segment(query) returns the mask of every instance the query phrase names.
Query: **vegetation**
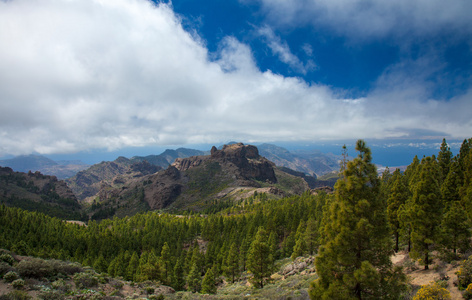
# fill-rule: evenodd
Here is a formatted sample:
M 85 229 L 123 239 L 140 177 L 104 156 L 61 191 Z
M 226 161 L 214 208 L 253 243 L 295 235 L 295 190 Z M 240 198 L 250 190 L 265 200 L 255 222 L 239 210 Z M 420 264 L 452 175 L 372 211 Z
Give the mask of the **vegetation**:
M 194 293 L 226 293 L 238 297 L 247 292 L 251 297 L 262 297 L 259 287 L 271 295 L 296 298 L 309 296 L 303 293 L 313 281 L 309 293 L 313 299 L 396 299 L 406 295 L 406 278 L 401 269 L 393 267 L 389 256 L 396 251 L 407 250 L 415 261 L 429 268 L 437 252 L 442 259 L 462 260 L 471 248 L 472 140 L 465 140 L 458 155 L 449 154 L 447 144 L 442 146 L 438 157 L 415 158 L 404 173 L 387 171 L 380 178 L 372 162 L 372 154 L 363 141 L 357 141 L 358 156 L 342 165 L 343 172 L 335 186 L 335 194 L 311 195 L 310 193 L 273 200 L 262 192 L 238 201 L 216 203 L 202 215 L 186 211 L 174 215 L 162 212 L 147 212 L 121 218 L 90 220 L 86 226 L 68 223 L 40 212 L 29 211 L 0 204 L 0 246 L 20 255 L 37 257 L 19 260 L 8 251 L 0 251 L 0 273 L 5 281 L 46 279 L 55 287 L 38 293 L 45 299 L 61 299 L 71 288 L 65 279 L 74 280 L 74 287 L 93 290 L 117 277 L 141 287 L 143 294 L 158 297 L 158 284 L 174 287 L 177 299 L 186 290 Z M 295 264 L 309 257 L 316 265 L 316 275 L 291 273 L 298 281 L 278 280 L 274 273 L 282 268 L 281 263 Z M 459 285 L 467 297 L 472 282 L 472 257 L 462 262 L 458 277 Z M 191 186 L 194 191 L 208 188 L 208 195 L 219 190 L 208 177 L 195 176 Z M 415 299 L 427 299 L 432 292 L 448 297 L 435 285 L 424 287 L 417 294 Z M 217 165 L 204 166 L 211 170 L 213 178 L 225 179 Z M 248 281 L 252 283 L 252 288 L 241 284 Z M 220 284 L 224 279 L 231 287 Z M 21 289 L 21 281 L 14 285 Z

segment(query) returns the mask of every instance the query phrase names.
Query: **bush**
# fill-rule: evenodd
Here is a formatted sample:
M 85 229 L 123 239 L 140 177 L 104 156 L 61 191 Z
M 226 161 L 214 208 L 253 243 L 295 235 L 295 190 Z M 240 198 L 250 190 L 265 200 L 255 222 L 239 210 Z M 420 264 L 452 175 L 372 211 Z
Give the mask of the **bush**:
M 53 268 L 55 274 L 61 273 L 62 274 L 69 275 L 73 275 L 77 273 L 83 272 L 83 267 L 78 263 L 74 263 L 57 260 L 52 259 L 52 260 L 47 261 L 49 265 Z
M 456 274 L 458 277 L 459 285 L 459 289 L 463 290 L 467 288 L 472 282 L 472 257 L 471 255 L 468 259 L 463 261 L 459 270 Z
M 1 295 L 0 298 L 0 300 L 27 300 L 32 298 L 25 292 L 23 291 L 19 291 L 15 290 L 17 291 L 13 291 L 5 295 Z
M 64 299 L 64 295 L 61 291 L 55 290 L 43 290 L 38 294 L 38 298 L 40 299 L 47 300 L 59 300 Z
M 12 256 L 9 254 L 1 254 L 0 257 L 0 262 L 4 262 L 10 265 L 11 266 L 12 266 L 15 260 L 14 260 L 13 256 Z
M 90 273 L 82 272 L 83 273 L 78 273 L 74 275 L 74 281 L 76 285 L 79 289 L 82 289 L 96 286 L 98 285 L 98 281 L 97 277 Z
M 19 279 L 19 275 L 15 272 L 14 271 L 10 271 L 6 273 L 3 277 L 3 279 L 7 282 L 12 282 L 17 279 Z
M 450 292 L 446 289 L 442 287 L 437 283 L 435 282 L 431 282 L 430 284 L 426 285 L 423 286 L 417 293 L 413 299 L 414 300 L 428 300 L 432 299 L 439 300 L 444 300 L 451 299 Z
M 468 300 L 472 299 L 472 283 L 470 284 L 469 284 L 466 290 L 463 295 L 464 300 L 465 299 L 469 299 Z
M 51 276 L 54 274 L 54 270 L 52 266 L 46 261 L 42 259 L 36 258 L 31 258 L 22 261 L 18 263 L 17 268 L 19 274 L 23 277 L 34 278 L 39 279 Z
M 26 282 L 22 279 L 18 279 L 14 280 L 11 284 L 13 288 L 18 289 L 22 289 L 24 287 L 25 283 Z
M 65 293 L 69 292 L 71 289 L 71 285 L 66 282 L 65 280 L 61 279 L 60 279 L 51 283 L 51 287 L 56 290 L 61 291 Z
M 3 275 L 10 271 L 14 270 L 13 269 L 10 265 L 5 262 L 0 262 L 0 278 L 4 276 Z

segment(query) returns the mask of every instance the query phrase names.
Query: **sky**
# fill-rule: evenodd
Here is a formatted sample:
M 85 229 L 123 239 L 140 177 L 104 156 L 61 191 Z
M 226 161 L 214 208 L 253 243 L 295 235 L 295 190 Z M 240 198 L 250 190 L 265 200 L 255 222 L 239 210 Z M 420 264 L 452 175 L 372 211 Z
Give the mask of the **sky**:
M 0 0 L 0 156 L 28 154 L 64 155 L 78 153 L 133 151 L 142 155 L 145 149 L 163 149 L 178 146 L 221 144 L 230 141 L 253 143 L 273 142 L 307 144 L 362 139 L 388 144 L 418 145 L 431 142 L 440 143 L 442 138 L 458 142 L 472 136 L 472 0 L 405 0 L 387 1 L 365 0 L 179 0 L 160 2 L 145 0 Z

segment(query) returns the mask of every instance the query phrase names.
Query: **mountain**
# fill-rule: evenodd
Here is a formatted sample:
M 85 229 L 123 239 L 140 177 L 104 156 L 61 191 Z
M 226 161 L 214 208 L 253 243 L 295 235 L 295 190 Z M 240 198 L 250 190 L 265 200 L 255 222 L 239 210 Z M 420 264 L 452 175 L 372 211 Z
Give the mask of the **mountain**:
M 265 157 L 276 164 L 277 166 L 284 167 L 316 177 L 324 175 L 328 173 L 339 171 L 339 163 L 340 157 L 333 154 L 325 154 L 319 151 L 295 151 L 291 152 L 286 149 L 285 148 L 270 144 L 263 144 L 258 146 L 261 155 Z
M 274 164 L 259 154 L 257 147 L 239 143 L 231 145 L 225 145 L 220 151 L 214 146 L 209 155 L 202 155 L 185 158 L 177 158 L 173 164 L 166 169 L 153 174 L 149 174 L 115 187 L 101 183 L 95 186 L 100 188 L 91 204 L 89 212 L 92 217 L 97 219 L 116 215 L 121 216 L 134 214 L 140 211 L 161 209 L 201 211 L 215 204 L 222 205 L 250 197 L 255 194 L 265 193 L 268 197 L 279 198 L 289 195 L 302 193 L 309 190 L 308 184 L 301 178 L 286 173 L 276 168 Z
M 119 157 L 115 160 L 110 162 L 103 162 L 96 164 L 85 170 L 79 172 L 74 176 L 66 180 L 67 183 L 79 200 L 83 200 L 89 197 L 95 196 L 101 189 L 120 186 L 125 183 L 131 180 L 142 177 L 146 175 L 152 174 L 162 169 L 160 166 L 153 165 L 146 161 L 133 160 L 123 157 Z
M 85 164 L 80 161 L 65 161 L 57 162 L 43 156 L 37 155 L 23 155 L 12 158 L 4 160 L 0 160 L 0 166 L 9 167 L 15 171 L 20 172 L 27 172 L 31 171 L 34 172 L 38 171 L 46 175 L 56 176 L 57 178 L 62 179 L 68 178 L 75 175 L 76 173 L 89 167 L 89 166 Z
M 147 161 L 152 164 L 164 168 L 166 168 L 174 162 L 178 158 L 184 158 L 192 156 L 203 155 L 208 154 L 202 151 L 193 149 L 183 148 L 179 148 L 175 150 L 167 149 L 162 153 L 158 155 L 136 156 L 131 158 L 132 161 Z
M 73 193 L 64 181 L 58 179 L 54 176 L 44 175 L 37 171 L 33 173 L 15 172 L 10 167 L 0 167 L 0 203 L 33 211 L 38 211 L 53 216 L 61 218 L 79 220 L 83 218 L 81 214 L 81 207 Z

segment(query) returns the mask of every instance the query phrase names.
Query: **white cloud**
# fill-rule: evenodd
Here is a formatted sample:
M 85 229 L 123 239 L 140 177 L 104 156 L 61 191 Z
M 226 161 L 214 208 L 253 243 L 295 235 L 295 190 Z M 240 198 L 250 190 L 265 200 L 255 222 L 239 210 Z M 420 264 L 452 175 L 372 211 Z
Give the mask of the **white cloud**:
M 258 34 L 263 37 L 269 47 L 274 55 L 278 56 L 280 60 L 288 65 L 295 71 L 300 73 L 305 74 L 309 71 L 313 70 L 316 66 L 312 60 L 310 60 L 305 64 L 295 55 L 291 51 L 288 45 L 285 41 L 282 41 L 280 37 L 276 35 L 270 27 L 266 25 L 258 29 Z M 306 50 L 310 51 L 311 47 Z
M 156 6 L 145 0 L 117 0 L 113 1 L 87 0 L 15 0 L 0 3 L 0 100 L 0 154 L 49 153 L 71 152 L 95 148 L 117 149 L 125 146 L 176 145 L 190 143 L 218 143 L 231 140 L 252 142 L 380 137 L 388 137 L 408 134 L 407 129 L 399 132 L 398 128 L 426 129 L 444 132 L 452 136 L 467 137 L 472 131 L 472 121 L 465 116 L 472 110 L 472 91 L 447 103 L 425 98 L 421 82 L 390 81 L 404 88 L 400 92 L 379 80 L 378 89 L 362 99 L 343 99 L 326 86 L 307 83 L 298 78 L 283 77 L 270 71 L 262 72 L 257 68 L 250 48 L 233 37 L 223 38 L 217 59 L 210 59 L 206 48 L 199 39 L 183 30 L 180 20 L 168 5 L 162 4 Z M 296 63 L 283 42 L 273 35 L 274 46 L 282 45 L 278 53 L 289 63 Z M 400 73 L 401 69 L 384 74 L 392 79 Z
M 277 24 L 283 26 L 297 26 L 301 24 L 311 24 L 332 29 L 344 35 L 357 38 L 365 38 L 390 36 L 415 37 L 419 35 L 434 34 L 439 31 L 453 32 L 462 31 L 470 35 L 472 31 L 472 20 L 469 15 L 472 10 L 472 2 L 460 0 L 443 1 L 439 0 L 405 0 L 387 1 L 365 0 L 295 0 L 291 1 L 279 0 L 258 0 L 262 3 L 263 8 L 272 24 Z

